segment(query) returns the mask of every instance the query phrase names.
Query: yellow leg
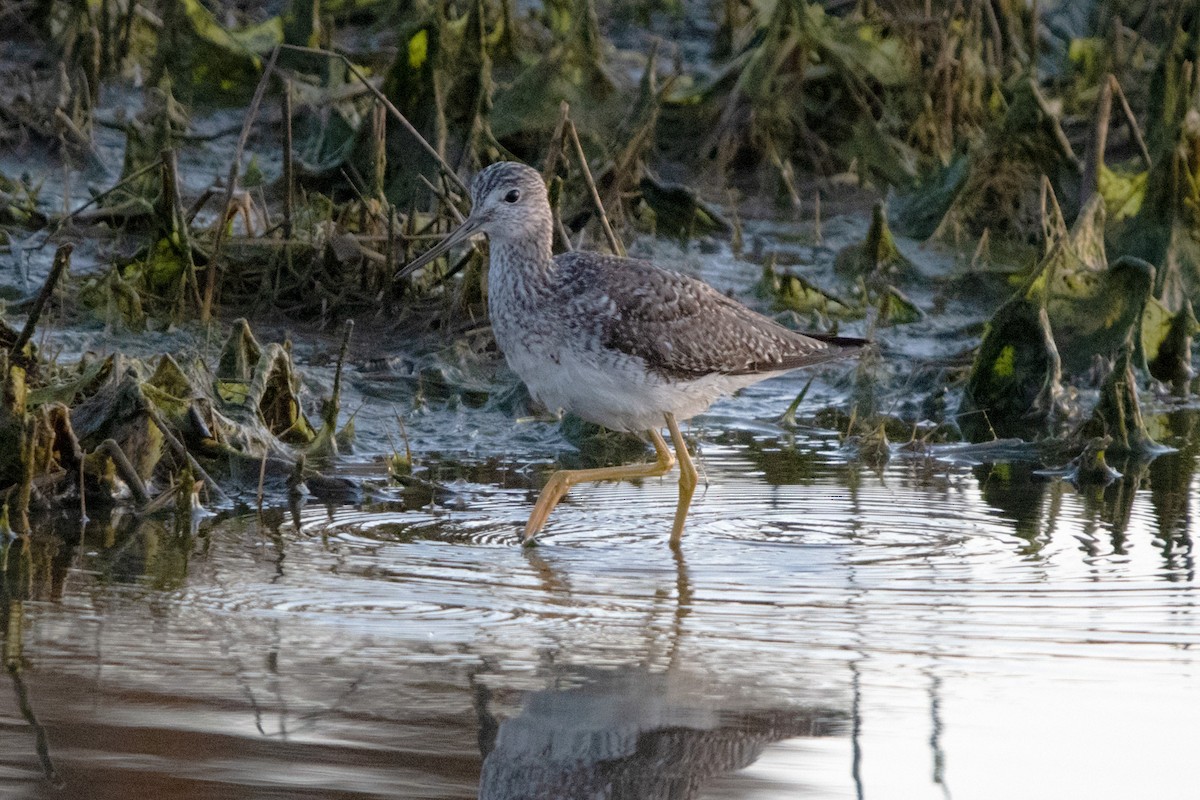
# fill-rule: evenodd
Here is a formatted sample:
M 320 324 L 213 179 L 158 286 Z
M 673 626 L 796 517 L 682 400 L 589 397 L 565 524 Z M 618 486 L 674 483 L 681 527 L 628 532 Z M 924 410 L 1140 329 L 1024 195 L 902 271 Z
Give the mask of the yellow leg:
M 544 525 L 551 512 L 572 486 L 580 483 L 610 480 L 621 480 L 663 476 L 673 468 L 675 460 L 660 433 L 652 429 L 649 433 L 658 457 L 654 463 L 581 470 L 562 470 L 553 474 L 541 493 L 527 523 L 523 538 L 523 543 L 529 543 Z
M 679 497 L 670 542 L 671 546 L 676 547 L 680 542 L 687 515 L 697 482 L 697 471 L 688 452 L 687 447 L 673 414 L 667 413 L 665 417 L 680 466 Z

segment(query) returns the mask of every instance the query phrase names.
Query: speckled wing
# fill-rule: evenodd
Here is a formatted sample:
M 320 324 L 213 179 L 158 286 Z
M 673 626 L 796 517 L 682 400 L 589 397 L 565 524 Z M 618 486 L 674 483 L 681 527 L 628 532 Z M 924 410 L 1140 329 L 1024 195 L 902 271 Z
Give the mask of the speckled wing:
M 866 343 L 860 339 L 806 336 L 787 329 L 731 299 L 695 278 L 657 267 L 649 262 L 587 253 L 567 253 L 554 260 L 564 279 L 562 286 L 572 294 L 567 301 L 579 315 L 597 320 L 602 346 L 642 358 L 651 369 L 670 378 L 694 379 L 712 374 L 745 375 L 789 370 L 852 355 Z

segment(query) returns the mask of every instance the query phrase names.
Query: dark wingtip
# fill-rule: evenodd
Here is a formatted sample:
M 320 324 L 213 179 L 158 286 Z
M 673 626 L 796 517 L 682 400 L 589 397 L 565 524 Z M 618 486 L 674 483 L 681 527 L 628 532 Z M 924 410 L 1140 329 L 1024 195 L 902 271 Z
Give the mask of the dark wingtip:
M 844 337 L 827 334 L 802 334 L 805 338 L 822 342 L 831 346 L 829 349 L 814 351 L 808 348 L 800 355 L 785 358 L 779 362 L 768 365 L 755 364 L 740 374 L 764 372 L 777 372 L 818 365 L 857 355 L 864 347 L 874 344 L 870 340 L 853 337 Z
M 871 340 L 854 337 L 844 337 L 835 335 L 806 333 L 805 335 L 809 338 L 842 348 L 846 350 L 859 350 L 873 343 Z

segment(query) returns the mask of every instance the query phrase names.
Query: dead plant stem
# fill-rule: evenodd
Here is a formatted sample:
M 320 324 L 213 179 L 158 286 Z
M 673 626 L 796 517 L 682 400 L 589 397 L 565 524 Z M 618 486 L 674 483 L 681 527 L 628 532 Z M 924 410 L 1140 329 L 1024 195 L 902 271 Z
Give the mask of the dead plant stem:
M 185 461 L 195 475 L 199 475 L 212 495 L 223 500 L 227 496 L 217 483 L 203 468 L 191 454 L 183 443 L 178 439 L 154 406 L 147 401 L 145 408 L 148 415 L 160 431 L 170 447 L 175 453 L 177 457 Z
M 63 275 L 69 267 L 73 244 L 65 243 L 58 248 L 49 274 L 31 308 L 25 323 L 20 333 L 9 350 L 9 357 L 10 361 L 19 355 L 25 346 L 31 339 L 46 305 L 52 296 L 55 288 Z
M 139 507 L 144 508 L 151 500 L 146 486 L 118 442 L 110 438 L 101 443 L 97 450 L 111 458 L 118 476 L 125 482 Z
M 549 186 L 562 155 L 563 143 L 566 125 L 569 120 L 569 103 L 564 99 L 560 105 L 560 115 L 549 143 L 549 148 L 543 168 L 543 180 Z M 565 248 L 570 251 L 573 247 L 559 211 L 558 205 L 554 204 L 552 208 L 556 232 L 562 241 Z
M 271 77 L 282 44 L 274 48 L 257 86 L 241 131 L 230 168 L 213 245 L 213 252 L 209 260 L 206 278 L 206 283 L 200 310 L 201 322 L 208 322 L 211 318 L 222 245 L 225 238 L 225 232 L 240 171 L 240 162 L 252 127 Z
M 1100 92 L 1097 99 L 1093 125 L 1093 133 L 1090 141 L 1084 166 L 1080 192 L 1081 205 L 1099 190 L 1099 181 L 1100 171 L 1104 164 L 1108 133 L 1111 117 L 1115 81 L 1109 75 L 1100 85 Z
M 336 430 L 340 405 L 341 385 L 345 361 L 348 354 L 350 342 L 354 328 L 354 320 L 346 320 L 334 376 L 330 402 L 328 407 L 325 421 L 332 431 Z
M 387 108 L 389 112 L 418 142 L 426 152 L 435 159 L 447 177 L 454 182 L 460 190 L 467 192 L 468 188 L 441 155 L 420 133 L 382 92 L 370 82 L 368 78 L 344 55 L 324 50 L 294 45 L 283 44 L 278 47 L 282 49 L 340 59 L 351 73 Z
M 1120 105 L 1123 116 L 1134 140 L 1145 163 L 1148 168 L 1153 164 L 1149 149 L 1138 123 L 1136 117 L 1116 76 L 1109 74 L 1108 79 L 1112 90 Z
M 265 480 L 268 457 L 268 452 L 265 448 L 260 464 L 259 478 L 258 482 L 256 503 L 258 514 L 261 515 L 263 510 Z
M 166 149 L 161 152 L 163 195 L 162 201 L 168 205 L 171 222 L 171 233 L 178 236 L 185 264 L 185 284 L 192 289 L 194 302 L 199 309 L 202 303 L 186 215 L 182 203 L 176 150 Z
M 283 122 L 283 172 L 284 190 L 283 225 L 282 229 L 284 240 L 292 239 L 293 226 L 294 180 L 292 114 L 292 85 L 290 80 L 285 80 L 283 93 L 281 97 Z
M 572 120 L 567 120 L 567 130 L 570 136 L 588 188 L 603 230 L 610 247 L 615 254 L 622 257 L 626 256 L 625 248 L 616 235 L 610 223 L 591 173 L 576 127 Z

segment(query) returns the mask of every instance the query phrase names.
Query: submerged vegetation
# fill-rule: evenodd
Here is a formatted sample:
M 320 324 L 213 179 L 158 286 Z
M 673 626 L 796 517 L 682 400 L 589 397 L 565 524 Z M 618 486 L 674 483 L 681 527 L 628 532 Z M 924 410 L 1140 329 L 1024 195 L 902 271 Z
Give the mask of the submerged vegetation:
M 1147 398 L 1185 398 L 1195 391 L 1190 353 L 1200 295 L 1200 11 L 1193 2 L 1090 1 L 1068 16 L 1058 5 L 999 0 L 722 3 L 698 7 L 649 1 L 634 7 L 652 32 L 687 29 L 687 20 L 708 16 L 714 23 L 669 45 L 614 21 L 630 8 L 567 0 L 518 7 L 509 0 L 290 0 L 277 16 L 233 3 L 30 0 L 3 11 L 5 36 L 23 55 L 1 65 L 13 77 L 0 91 L 0 241 L 16 260 L 59 249 L 40 301 L 22 302 L 27 331 L 5 329 L 0 478 L 8 526 L 23 532 L 30 510 L 73 496 L 110 504 L 126 492 L 143 512 L 177 495 L 254 492 L 295 489 L 338 449 L 338 381 L 317 420 L 305 416 L 288 344 L 260 345 L 246 322 L 235 322 L 216 365 L 170 355 L 57 362 L 33 344 L 32 329 L 51 294 L 72 314 L 137 332 L 241 315 L 282 314 L 295 323 L 330 326 L 348 318 L 412 342 L 456 338 L 475 355 L 486 353 L 487 267 L 482 245 L 400 280 L 397 269 L 462 217 L 469 174 L 498 159 L 519 159 L 538 167 L 549 182 L 559 249 L 583 246 L 621 253 L 639 237 L 656 236 L 711 248 L 728 238 L 764 308 L 823 329 L 863 325 L 886 352 L 863 361 L 850 409 L 819 412 L 872 462 L 888 456 L 888 439 L 1055 442 L 1064 461 L 1083 453 L 1102 464 L 1104 447 L 1143 455 L 1157 449 L 1140 406 Z M 866 237 L 836 254 L 833 275 L 820 280 L 762 248 L 743 254 L 748 225 L 782 214 L 815 253 L 822 247 L 822 205 L 862 210 L 862 196 L 875 203 Z M 937 326 L 949 303 L 971 306 L 988 324 L 961 341 L 961 352 L 911 371 L 889 345 L 905 326 Z M 97 144 L 98 127 L 125 136 L 119 173 Z M 82 241 L 98 268 L 70 275 L 71 244 Z M 934 251 L 958 265 L 947 275 L 922 263 Z M 45 175 L 65 175 L 56 193 L 44 193 Z M 898 245 L 896 235 L 925 242 L 923 251 Z

